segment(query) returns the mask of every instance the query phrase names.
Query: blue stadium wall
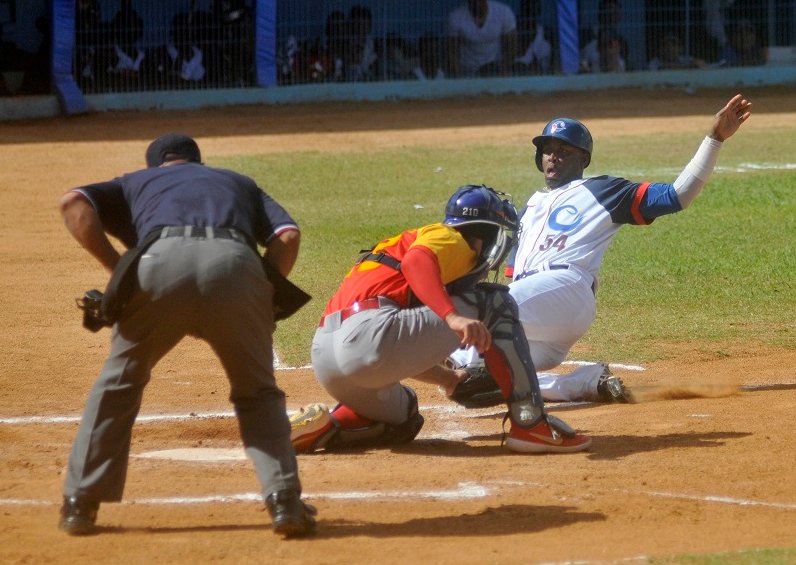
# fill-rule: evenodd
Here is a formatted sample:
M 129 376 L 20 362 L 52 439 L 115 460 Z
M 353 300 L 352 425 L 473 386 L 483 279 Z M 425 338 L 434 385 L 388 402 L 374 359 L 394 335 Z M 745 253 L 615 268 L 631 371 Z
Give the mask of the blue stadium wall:
M 672 71 L 639 71 L 616 74 L 570 74 L 503 78 L 449 79 L 438 81 L 402 81 L 363 83 L 332 83 L 276 86 L 276 51 L 278 34 L 285 36 L 295 31 L 320 33 L 328 9 L 327 3 L 314 0 L 255 0 L 256 18 L 255 53 L 257 86 L 250 88 L 140 92 L 82 95 L 72 75 L 75 0 L 53 0 L 53 45 L 52 62 L 54 95 L 0 98 L 0 120 L 24 119 L 128 109 L 196 109 L 205 107 L 250 104 L 270 104 L 434 98 L 496 94 L 587 90 L 629 87 L 671 87 L 692 89 L 719 87 L 734 88 L 780 84 L 796 84 L 796 65 Z M 421 24 L 408 3 L 390 3 L 389 11 L 382 2 L 350 0 L 351 5 L 358 3 L 371 6 L 382 28 L 373 31 L 379 34 L 394 32 L 409 37 L 427 32 L 444 33 L 438 28 L 444 20 L 442 16 L 462 0 L 444 0 L 426 4 L 440 13 L 438 17 L 428 18 Z M 577 0 L 558 0 L 544 3 L 540 19 L 547 24 L 556 17 L 562 50 L 561 68 L 567 69 L 577 57 L 577 43 L 567 55 L 565 35 L 577 37 Z M 643 3 L 638 3 L 640 12 L 629 14 L 628 20 L 643 19 Z M 116 0 L 101 0 L 110 12 L 116 7 Z M 345 0 L 335 0 L 334 9 L 346 9 Z M 312 22 L 300 21 L 307 13 L 316 15 Z M 519 0 L 503 0 L 516 9 Z M 639 28 L 628 26 L 628 34 Z M 582 0 L 596 4 L 599 0 Z

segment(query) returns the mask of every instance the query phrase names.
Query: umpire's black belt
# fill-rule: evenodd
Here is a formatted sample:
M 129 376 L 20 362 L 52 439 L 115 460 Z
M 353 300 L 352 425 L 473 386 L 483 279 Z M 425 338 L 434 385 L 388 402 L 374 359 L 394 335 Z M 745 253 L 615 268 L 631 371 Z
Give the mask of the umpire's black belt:
M 565 270 L 569 269 L 569 265 L 565 264 L 551 264 L 545 269 L 535 269 L 523 272 L 514 278 L 514 281 L 522 280 L 523 279 L 536 274 L 544 270 Z
M 160 231 L 159 239 L 174 237 L 182 237 L 206 239 L 229 239 L 243 243 L 252 248 L 257 248 L 248 236 L 242 231 L 231 228 L 225 228 L 206 226 L 207 227 L 195 226 L 165 226 Z

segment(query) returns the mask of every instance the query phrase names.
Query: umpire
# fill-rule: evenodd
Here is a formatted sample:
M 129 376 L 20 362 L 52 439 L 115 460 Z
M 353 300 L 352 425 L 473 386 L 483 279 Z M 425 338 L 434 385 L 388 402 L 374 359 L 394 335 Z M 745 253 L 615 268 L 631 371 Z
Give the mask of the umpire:
M 265 260 L 283 276 L 290 272 L 297 258 L 300 241 L 299 228 L 284 208 L 262 191 L 251 178 L 232 171 L 203 166 L 198 145 L 190 136 L 170 133 L 153 140 L 146 152 L 147 168 L 111 180 L 70 190 L 60 199 L 60 210 L 69 233 L 113 275 L 108 291 L 117 277 L 133 280 L 127 296 L 116 297 L 123 307 L 113 324 L 110 353 L 90 393 L 69 460 L 59 527 L 70 535 L 94 534 L 99 503 L 121 501 L 125 482 L 132 428 L 153 366 L 188 333 L 206 340 L 221 360 L 228 379 L 244 447 L 255 468 L 276 533 L 288 537 L 315 533 L 315 508 L 300 501 L 301 488 L 284 398 L 273 375 L 272 334 L 274 330 L 273 289 L 255 245 L 265 245 Z M 119 238 L 131 250 L 121 257 L 106 234 Z

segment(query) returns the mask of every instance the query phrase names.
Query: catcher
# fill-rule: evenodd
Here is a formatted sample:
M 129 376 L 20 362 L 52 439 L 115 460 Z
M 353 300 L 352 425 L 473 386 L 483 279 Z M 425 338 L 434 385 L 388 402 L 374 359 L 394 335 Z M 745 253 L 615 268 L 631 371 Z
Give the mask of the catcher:
M 546 187 L 532 195 L 522 213 L 522 228 L 511 274 L 510 294 L 515 299 L 535 367 L 542 370 L 552 369 L 563 361 L 571 348 L 588 330 L 595 318 L 598 275 L 604 253 L 622 225 L 650 225 L 657 217 L 682 211 L 696 198 L 711 175 L 724 142 L 733 135 L 750 116 L 752 104 L 739 94 L 729 100 L 714 116 L 712 126 L 693 157 L 673 183 L 635 182 L 612 176 L 583 177 L 583 171 L 590 163 L 593 147 L 592 136 L 583 124 L 571 118 L 555 118 L 534 138 L 536 167 L 543 173 Z M 581 367 L 567 375 L 546 375 L 540 378 L 540 387 L 545 401 L 589 400 L 626 402 L 633 398 L 617 377 L 612 375 L 604 363 Z M 471 350 L 451 353 L 451 366 L 470 367 L 470 375 L 451 398 L 469 408 L 496 405 L 502 401 L 498 385 L 490 376 L 491 370 L 478 360 L 478 352 Z
M 558 419 L 545 413 L 536 375 L 514 302 L 505 286 L 479 282 L 489 270 L 501 264 L 513 241 L 517 226 L 516 209 L 489 187 L 469 185 L 457 189 L 446 204 L 444 221 L 405 231 L 376 245 L 356 263 L 327 304 L 312 343 L 311 360 L 318 382 L 340 403 L 331 411 L 323 404 L 308 405 L 291 418 L 291 440 L 297 453 L 357 447 L 389 446 L 413 441 L 424 423 L 414 390 L 401 382 L 410 378 L 453 390 L 465 372 L 443 367 L 442 360 L 457 346 L 473 347 L 483 355 L 508 407 L 510 426 L 506 446 L 516 452 L 577 452 L 588 448 L 592 439 L 579 434 Z

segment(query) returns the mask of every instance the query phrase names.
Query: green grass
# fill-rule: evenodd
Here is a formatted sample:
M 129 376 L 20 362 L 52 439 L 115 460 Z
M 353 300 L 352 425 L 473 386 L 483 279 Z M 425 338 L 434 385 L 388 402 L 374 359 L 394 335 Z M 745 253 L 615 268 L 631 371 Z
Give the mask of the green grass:
M 784 165 L 796 163 L 795 130 L 741 131 L 722 148 L 718 170 L 697 200 L 683 213 L 664 217 L 645 227 L 623 227 L 606 253 L 601 275 L 597 321 L 581 342 L 578 357 L 643 363 L 669 356 L 671 344 L 688 344 L 702 352 L 722 356 L 728 343 L 796 348 L 796 179 Z M 452 149 L 417 147 L 351 153 L 323 154 L 315 152 L 230 158 L 210 163 L 237 169 L 254 176 L 264 189 L 284 204 L 303 228 L 302 250 L 292 278 L 315 298 L 295 316 L 279 325 L 275 343 L 283 362 L 292 365 L 307 365 L 311 339 L 324 306 L 361 250 L 404 229 L 440 220 L 447 197 L 461 184 L 483 182 L 515 195 L 514 202 L 521 205 L 542 182 L 526 144 L 462 146 Z M 597 141 L 589 175 L 612 174 L 636 180 L 672 182 L 701 142 L 700 136 L 640 135 Z M 796 548 L 755 550 L 709 555 L 685 555 L 647 560 L 654 565 L 776 565 L 796 562 Z M 736 172 L 738 166 L 751 163 L 766 166 L 759 171 Z
M 762 549 L 710 555 L 687 555 L 664 558 L 655 558 L 647 561 L 652 565 L 784 565 L 796 563 L 796 547 L 781 549 Z
M 694 342 L 695 347 L 719 350 L 725 342 L 750 342 L 795 348 L 794 321 L 796 317 L 796 180 L 782 165 L 796 162 L 796 152 L 784 140 L 794 139 L 796 131 L 777 131 L 778 146 L 769 132 L 741 132 L 723 148 L 717 171 L 698 199 L 683 213 L 659 218 L 649 227 L 624 226 L 608 250 L 602 269 L 597 321 L 581 343 L 590 357 L 642 362 L 666 357 L 668 343 Z M 361 250 L 408 227 L 439 221 L 447 198 L 461 184 L 484 182 L 514 195 L 518 205 L 542 182 L 526 145 L 471 145 L 448 149 L 416 147 L 353 153 L 322 154 L 316 152 L 229 158 L 212 164 L 238 169 L 255 177 L 264 189 L 286 206 L 303 228 L 302 250 L 292 278 L 315 298 L 294 317 L 280 324 L 275 337 L 282 361 L 292 365 L 308 364 L 310 341 L 323 307 Z M 672 182 L 699 144 L 699 136 L 656 136 L 653 148 L 645 135 L 598 141 L 589 175 L 611 173 L 633 179 Z M 750 162 L 780 165 L 780 169 L 739 172 L 722 172 Z

